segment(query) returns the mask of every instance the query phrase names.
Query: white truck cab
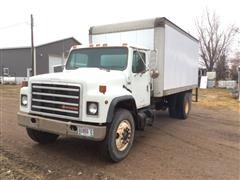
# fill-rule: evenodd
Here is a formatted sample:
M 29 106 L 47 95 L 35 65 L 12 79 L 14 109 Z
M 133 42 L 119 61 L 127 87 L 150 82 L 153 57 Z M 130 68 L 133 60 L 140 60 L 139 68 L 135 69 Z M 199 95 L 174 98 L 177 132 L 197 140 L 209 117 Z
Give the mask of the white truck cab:
M 134 138 L 135 130 L 143 130 L 146 124 L 152 125 L 155 110 L 164 109 L 169 108 L 169 115 L 174 118 L 185 119 L 188 117 L 191 106 L 191 92 L 193 88 L 197 87 L 197 60 L 198 44 L 197 40 L 176 26 L 165 18 L 161 19 L 157 18 L 152 20 L 135 22 L 122 24 L 93 27 L 90 30 L 90 46 L 75 46 L 71 50 L 63 72 L 39 75 L 30 78 L 27 86 L 21 88 L 20 95 L 21 100 L 20 109 L 18 113 L 18 123 L 22 126 L 26 127 L 28 135 L 35 141 L 39 143 L 49 143 L 55 141 L 59 135 L 63 135 L 92 140 L 97 141 L 104 141 L 105 153 L 114 161 L 119 161 L 125 158 L 128 154 L 132 146 Z M 138 46 L 133 46 L 122 42 L 124 36 L 126 41 L 138 35 L 134 43 L 145 41 Z M 117 45 L 112 45 L 111 41 L 120 38 Z M 101 43 L 105 40 L 108 43 Z M 151 30 L 149 26 L 152 22 Z M 157 25 L 156 21 L 161 23 Z M 147 39 L 152 42 L 146 42 Z M 181 46 L 177 45 L 182 42 Z M 145 43 L 146 47 L 142 47 Z

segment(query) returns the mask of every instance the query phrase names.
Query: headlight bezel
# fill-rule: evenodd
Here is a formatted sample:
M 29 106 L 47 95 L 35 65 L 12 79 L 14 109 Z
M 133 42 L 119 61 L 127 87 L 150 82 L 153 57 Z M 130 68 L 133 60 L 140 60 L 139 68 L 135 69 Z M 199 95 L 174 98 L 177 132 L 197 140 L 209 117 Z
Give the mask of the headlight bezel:
M 28 96 L 25 94 L 21 94 L 21 106 L 26 107 L 28 106 Z M 25 98 L 27 99 L 22 99 Z
M 99 103 L 97 102 L 89 101 L 88 100 L 86 109 L 87 111 L 87 115 L 91 115 L 96 116 L 99 114 Z M 90 107 L 92 105 L 96 105 L 96 112 L 94 113 L 95 112 L 91 112 Z

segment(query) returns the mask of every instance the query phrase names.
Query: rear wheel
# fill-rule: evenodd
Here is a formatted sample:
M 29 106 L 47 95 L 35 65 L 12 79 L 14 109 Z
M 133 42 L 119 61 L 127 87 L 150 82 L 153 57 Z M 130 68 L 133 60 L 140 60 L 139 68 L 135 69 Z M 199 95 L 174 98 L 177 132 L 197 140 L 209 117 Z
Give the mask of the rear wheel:
M 168 108 L 169 116 L 173 118 L 176 118 L 177 116 L 176 104 L 177 102 L 177 94 L 172 94 L 174 95 L 170 95 L 168 98 Z
M 186 92 L 188 93 L 183 93 L 179 95 L 178 100 L 179 105 L 177 107 L 178 118 L 183 119 L 187 119 L 189 115 L 191 108 L 192 96 L 191 92 Z
M 168 101 L 169 109 L 168 107 L 169 112 L 169 116 L 174 118 L 185 119 L 188 117 L 191 109 L 191 102 L 192 96 L 191 92 L 183 92 L 181 93 L 180 93 L 169 96 Z
M 54 134 L 46 132 L 39 131 L 34 129 L 26 128 L 28 136 L 33 140 L 36 142 L 40 143 L 41 144 L 45 144 L 49 143 L 54 142 L 56 141 L 59 135 Z
M 122 109 L 118 109 L 115 114 L 112 122 L 109 129 L 108 135 L 106 139 L 106 153 L 109 158 L 115 162 L 121 161 L 122 160 L 127 157 L 129 153 L 133 143 L 134 138 L 135 130 L 134 120 L 132 115 L 128 110 Z

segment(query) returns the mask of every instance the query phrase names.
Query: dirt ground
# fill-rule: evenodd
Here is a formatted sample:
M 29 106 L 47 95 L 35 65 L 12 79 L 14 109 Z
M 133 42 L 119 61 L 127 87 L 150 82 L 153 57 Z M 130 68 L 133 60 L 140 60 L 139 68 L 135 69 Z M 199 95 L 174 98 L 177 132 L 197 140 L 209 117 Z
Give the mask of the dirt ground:
M 48 145 L 39 145 L 28 138 L 24 128 L 17 125 L 16 113 L 19 107 L 19 87 L 13 86 L 0 86 L 0 134 L 1 138 L 0 149 L 0 179 L 148 179 L 240 179 L 240 125 L 239 102 L 232 100 L 227 90 L 219 90 L 213 89 L 200 91 L 199 103 L 193 103 L 191 115 L 188 119 L 183 121 L 169 118 L 167 112 L 159 112 L 153 127 L 147 127 L 145 131 L 137 133 L 133 147 L 128 157 L 119 163 L 111 163 L 105 160 L 99 153 L 99 143 L 97 143 L 70 138 L 62 137 L 55 143 Z

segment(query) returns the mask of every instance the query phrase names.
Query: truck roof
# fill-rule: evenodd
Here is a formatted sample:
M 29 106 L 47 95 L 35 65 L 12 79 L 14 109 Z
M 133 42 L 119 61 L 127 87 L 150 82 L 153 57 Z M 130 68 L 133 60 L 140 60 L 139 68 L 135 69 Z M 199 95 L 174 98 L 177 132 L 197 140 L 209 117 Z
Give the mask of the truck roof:
M 164 27 L 165 25 L 166 24 L 170 26 L 180 32 L 192 39 L 198 42 L 198 39 L 193 36 L 175 24 L 166 18 L 164 17 L 159 17 L 157 18 L 147 19 L 143 20 L 133 21 L 120 23 L 114 24 L 102 25 L 98 26 L 94 26 L 90 27 L 89 31 L 89 35 L 103 34 L 110 33 L 138 30 L 155 28 L 156 27 Z
M 101 48 L 116 47 L 124 47 L 136 49 L 141 50 L 150 51 L 150 49 L 142 46 L 131 44 L 124 43 L 122 44 L 110 44 L 105 43 L 101 44 L 97 44 L 99 45 L 94 44 L 86 45 L 76 45 L 72 46 L 70 50 L 80 49 L 87 48 Z

